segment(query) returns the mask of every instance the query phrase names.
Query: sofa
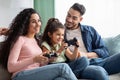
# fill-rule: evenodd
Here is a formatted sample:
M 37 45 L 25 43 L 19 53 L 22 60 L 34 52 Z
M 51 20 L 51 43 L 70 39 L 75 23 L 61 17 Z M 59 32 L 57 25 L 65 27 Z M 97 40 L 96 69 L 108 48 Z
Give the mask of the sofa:
M 116 53 L 120 53 L 120 34 L 118 35 L 113 37 L 103 38 L 104 41 L 106 46 L 110 52 L 110 55 L 112 55 Z M 10 80 L 10 76 L 11 76 L 8 72 L 8 71 L 3 68 L 2 67 L 0 64 L 0 80 Z M 114 74 L 109 76 L 110 80 L 120 80 L 120 73 L 116 73 L 118 74 Z M 78 79 L 81 80 L 89 80 L 87 79 Z

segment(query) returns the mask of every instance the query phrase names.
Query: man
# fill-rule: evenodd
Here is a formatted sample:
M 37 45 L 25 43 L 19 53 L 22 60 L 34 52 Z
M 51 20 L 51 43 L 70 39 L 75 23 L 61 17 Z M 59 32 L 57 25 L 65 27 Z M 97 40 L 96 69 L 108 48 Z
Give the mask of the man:
M 75 36 L 78 40 L 79 38 L 80 44 L 79 48 L 80 56 L 80 57 L 84 56 L 88 58 L 90 62 L 90 65 L 94 65 L 103 67 L 108 73 L 109 74 L 114 74 L 120 72 L 120 67 L 119 69 L 120 63 L 120 54 L 112 55 L 114 56 L 109 56 L 109 54 L 105 46 L 101 37 L 98 33 L 92 26 L 84 25 L 80 24 L 81 20 L 82 22 L 83 17 L 82 17 L 84 14 L 86 10 L 84 6 L 82 4 L 76 3 L 75 3 L 69 10 L 66 17 L 66 23 L 65 21 L 66 31 L 65 38 L 68 40 L 73 39 Z M 90 72 L 90 68 L 89 70 L 85 70 L 83 73 L 82 77 L 86 76 L 83 74 L 89 74 L 88 73 L 92 75 L 92 72 Z M 71 46 L 69 47 L 72 52 L 73 50 L 73 46 Z M 95 77 L 94 74 L 93 76 Z M 88 76 L 90 75 L 86 75 Z
M 7 33 L 9 29 L 7 28 L 0 28 L 0 35 L 7 35 Z

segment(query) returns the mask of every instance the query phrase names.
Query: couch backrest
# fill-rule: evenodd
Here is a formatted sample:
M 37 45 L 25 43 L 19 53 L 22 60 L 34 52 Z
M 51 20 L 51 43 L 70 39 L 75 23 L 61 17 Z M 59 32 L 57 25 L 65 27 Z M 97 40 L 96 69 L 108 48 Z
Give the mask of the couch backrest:
M 103 39 L 104 41 L 107 48 L 108 48 L 110 55 L 117 54 L 115 53 L 120 53 L 120 34 L 114 37 L 104 38 Z

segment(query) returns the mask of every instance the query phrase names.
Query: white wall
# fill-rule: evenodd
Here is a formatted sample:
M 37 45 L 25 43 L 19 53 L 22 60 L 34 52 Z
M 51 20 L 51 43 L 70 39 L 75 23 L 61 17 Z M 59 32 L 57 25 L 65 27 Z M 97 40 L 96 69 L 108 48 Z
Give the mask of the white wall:
M 120 23 L 120 8 L 119 10 L 120 6 L 120 0 L 55 0 L 55 17 L 59 18 L 61 22 L 62 21 L 64 23 L 66 15 L 67 15 L 67 12 L 72 5 L 76 2 L 83 4 L 86 8 L 86 12 L 84 16 L 83 15 L 83 19 L 82 24 L 85 24 L 93 26 L 99 33 L 102 37 L 117 36 L 115 35 L 120 34 L 120 29 L 119 31 Z
M 25 8 L 33 8 L 33 0 L 0 0 L 0 27 L 8 27 L 12 20 L 19 12 Z M 2 38 L 5 36 L 0 36 L 0 41 L 4 39 Z

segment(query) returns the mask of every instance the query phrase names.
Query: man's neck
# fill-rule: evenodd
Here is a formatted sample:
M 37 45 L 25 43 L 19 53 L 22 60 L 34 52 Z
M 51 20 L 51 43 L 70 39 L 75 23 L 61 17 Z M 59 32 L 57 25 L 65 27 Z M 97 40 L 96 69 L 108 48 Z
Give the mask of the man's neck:
M 79 28 L 79 25 L 71 28 L 66 28 L 69 30 L 74 30 Z

